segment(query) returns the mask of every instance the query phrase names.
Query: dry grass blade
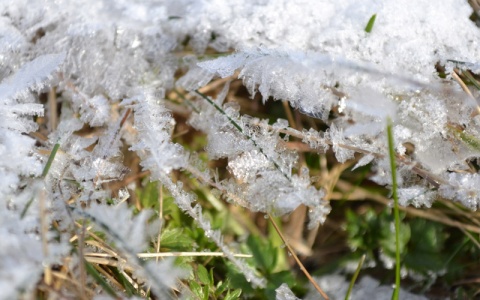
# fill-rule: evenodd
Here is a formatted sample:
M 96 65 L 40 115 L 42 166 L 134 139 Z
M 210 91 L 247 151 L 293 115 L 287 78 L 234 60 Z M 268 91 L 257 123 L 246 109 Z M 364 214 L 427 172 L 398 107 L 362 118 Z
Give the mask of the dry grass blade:
M 477 100 L 473 95 L 470 90 L 463 81 L 458 75 L 455 70 L 452 73 L 452 77 L 458 82 L 467 95 L 477 103 L 476 109 L 476 113 L 475 113 L 471 116 L 473 117 L 480 114 L 480 107 Z
M 321 295 L 325 300 L 329 300 L 328 296 L 321 288 L 309 273 L 303 264 L 295 253 L 294 249 L 292 248 L 286 239 L 283 235 L 278 226 L 274 220 L 271 215 L 268 215 L 271 223 L 272 224 L 282 240 L 285 244 L 289 252 L 295 260 L 298 265 L 302 271 L 314 287 Z

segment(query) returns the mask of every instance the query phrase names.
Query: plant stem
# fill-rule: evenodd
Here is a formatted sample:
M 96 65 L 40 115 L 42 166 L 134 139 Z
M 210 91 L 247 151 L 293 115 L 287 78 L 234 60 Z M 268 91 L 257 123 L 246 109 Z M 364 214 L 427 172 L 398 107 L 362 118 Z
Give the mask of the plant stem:
M 392 129 L 392 121 L 389 117 L 387 120 L 387 129 L 389 152 L 390 164 L 391 168 L 392 186 L 392 191 L 394 202 L 395 233 L 396 253 L 395 279 L 395 287 L 394 291 L 392 295 L 392 299 L 397 300 L 399 299 L 400 283 L 400 269 L 401 265 L 400 254 L 400 220 L 398 202 L 397 188 L 396 163 L 395 156 L 394 143 Z

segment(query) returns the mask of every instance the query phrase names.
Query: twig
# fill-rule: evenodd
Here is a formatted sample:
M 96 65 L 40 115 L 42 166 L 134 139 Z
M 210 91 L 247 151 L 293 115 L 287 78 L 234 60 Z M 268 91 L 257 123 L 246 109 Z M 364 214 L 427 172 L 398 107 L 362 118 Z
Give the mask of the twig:
M 298 265 L 302 271 L 315 288 L 322 296 L 325 300 L 329 300 L 328 296 L 320 287 L 312 277 L 306 269 L 303 264 L 298 257 L 281 232 L 278 226 L 270 214 L 268 214 L 269 219 L 272 224 L 282 240 L 288 249 L 289 252 L 295 260 Z

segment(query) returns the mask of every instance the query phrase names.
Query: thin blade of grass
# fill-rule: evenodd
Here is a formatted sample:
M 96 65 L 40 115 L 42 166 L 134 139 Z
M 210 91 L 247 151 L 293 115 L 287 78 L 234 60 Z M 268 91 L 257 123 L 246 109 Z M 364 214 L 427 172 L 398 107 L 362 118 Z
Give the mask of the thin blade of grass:
M 399 300 L 400 284 L 400 269 L 401 265 L 400 254 L 400 221 L 397 190 L 398 188 L 397 184 L 396 163 L 393 137 L 392 122 L 390 118 L 388 118 L 387 123 L 387 129 L 389 152 L 390 164 L 391 168 L 392 186 L 392 191 L 394 202 L 394 208 L 395 230 L 395 247 L 396 251 L 395 276 L 395 288 L 391 298 L 394 300 Z
M 128 297 L 130 297 L 134 295 L 138 296 L 141 296 L 135 288 L 122 273 L 118 271 L 118 268 L 114 267 L 108 267 L 120 284 L 124 287 Z
M 372 31 L 376 18 L 376 14 L 374 14 L 369 20 L 365 28 L 365 30 L 368 34 L 369 33 Z
M 56 144 L 55 144 L 47 161 L 47 163 L 44 168 L 41 176 L 44 177 L 47 175 L 50 168 L 52 164 L 56 154 L 60 146 L 60 144 L 58 143 Z M 34 200 L 33 196 L 26 204 L 20 215 L 20 217 L 22 220 L 25 216 L 29 208 L 33 202 Z
M 47 175 L 50 168 L 52 164 L 56 154 L 60 146 L 60 144 L 58 143 L 56 143 L 53 148 L 51 153 L 49 157 L 46 165 L 42 173 L 42 177 L 44 177 Z
M 29 208 L 33 202 L 34 198 L 32 197 L 26 204 L 24 208 L 21 213 L 20 217 L 22 220 L 25 216 Z
M 102 276 L 94 267 L 94 266 L 85 260 L 84 259 L 84 263 L 86 271 L 108 294 L 113 297 L 118 299 L 119 298 L 115 291 L 107 282 Z
M 467 77 L 468 80 L 479 90 L 480 90 L 480 83 L 471 75 L 469 71 L 463 71 L 462 74 Z
M 351 280 L 347 293 L 345 297 L 345 300 L 349 300 L 355 283 L 357 279 L 362 267 L 366 257 L 365 253 L 361 258 L 358 265 L 356 270 Z

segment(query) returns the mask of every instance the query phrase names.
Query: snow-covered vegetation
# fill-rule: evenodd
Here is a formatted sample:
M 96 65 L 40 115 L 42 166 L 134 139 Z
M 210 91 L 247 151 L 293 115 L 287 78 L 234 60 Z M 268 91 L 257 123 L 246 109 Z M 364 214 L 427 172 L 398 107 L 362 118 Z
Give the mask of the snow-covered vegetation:
M 239 241 L 226 240 L 200 198 L 205 196 L 214 207 L 232 207 L 273 217 L 287 216 L 304 207 L 309 229 L 317 230 L 329 217 L 335 186 L 305 160 L 304 151 L 321 155 L 333 153 L 339 174 L 348 167 L 361 168 L 369 166 L 369 181 L 391 189 L 392 181 L 386 129 L 388 119 L 392 119 L 400 204 L 418 213 L 417 208 L 429 209 L 440 199 L 466 216 L 480 207 L 480 125 L 479 86 L 480 30 L 470 18 L 474 10 L 465 0 L 424 1 L 319 1 L 257 0 L 236 2 L 215 0 L 143 1 L 68 1 L 14 0 L 0 3 L 0 299 L 30 298 L 41 293 L 54 297 L 133 296 L 114 283 L 115 276 L 96 265 L 115 266 L 139 297 L 161 299 L 197 295 L 192 285 L 183 285 L 194 273 L 171 260 L 144 260 L 139 253 L 159 252 L 162 233 L 168 221 L 158 204 L 148 207 L 138 201 L 145 179 L 156 182 L 162 200 L 164 192 L 184 212 L 253 288 L 263 289 L 274 284 L 280 299 L 294 299 L 293 293 L 284 285 L 270 282 L 264 274 L 236 254 L 242 252 Z M 273 105 L 282 100 L 288 121 L 273 113 L 267 116 L 243 111 L 241 90 L 258 103 Z M 447 217 L 446 224 L 475 233 L 479 232 Z M 202 147 L 195 146 L 194 136 L 202 137 Z M 443 270 L 432 270 L 431 276 L 437 278 Z M 188 131 L 190 140 L 181 137 Z M 199 250 L 192 242 L 191 251 Z

